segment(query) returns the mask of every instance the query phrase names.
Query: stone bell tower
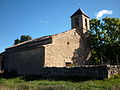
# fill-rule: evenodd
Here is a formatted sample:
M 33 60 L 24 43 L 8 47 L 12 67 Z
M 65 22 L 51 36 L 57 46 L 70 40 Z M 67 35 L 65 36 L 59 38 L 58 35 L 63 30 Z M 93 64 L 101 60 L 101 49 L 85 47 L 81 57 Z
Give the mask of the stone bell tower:
M 89 17 L 80 9 L 79 9 L 70 17 L 71 19 L 71 27 L 72 29 L 75 28 L 78 30 L 80 30 L 80 32 L 85 33 L 88 29 L 89 31 Z

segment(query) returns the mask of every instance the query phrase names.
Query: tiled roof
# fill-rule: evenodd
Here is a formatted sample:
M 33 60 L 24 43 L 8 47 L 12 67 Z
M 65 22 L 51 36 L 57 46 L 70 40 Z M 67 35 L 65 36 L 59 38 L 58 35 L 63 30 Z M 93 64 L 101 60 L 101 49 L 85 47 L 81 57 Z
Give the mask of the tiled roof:
M 52 35 L 42 37 L 30 40 L 17 44 L 7 48 L 5 49 L 8 49 L 16 47 L 30 43 L 41 41 L 45 40 L 52 37 L 53 36 L 57 36 L 59 34 L 66 33 L 64 32 L 70 31 L 72 30 L 67 30 L 67 31 L 60 33 Z
M 17 44 L 7 48 L 6 49 L 12 48 L 22 45 L 30 43 L 39 41 L 44 40 L 51 37 L 52 36 L 45 36 L 43 37 L 42 37 L 30 40 Z
M 73 18 L 71 17 L 76 16 L 82 14 L 89 18 L 81 9 L 79 9 L 70 17 Z

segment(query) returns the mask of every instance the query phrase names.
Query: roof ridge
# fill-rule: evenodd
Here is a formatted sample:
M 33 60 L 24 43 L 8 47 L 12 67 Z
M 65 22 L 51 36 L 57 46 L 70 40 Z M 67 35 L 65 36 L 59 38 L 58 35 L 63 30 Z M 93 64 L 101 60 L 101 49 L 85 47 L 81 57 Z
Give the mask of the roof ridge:
M 49 36 L 45 36 L 34 39 L 28 40 L 17 44 L 10 47 L 6 48 L 7 49 L 19 46 L 27 43 L 35 41 L 44 39 L 48 37 L 48 38 L 52 35 L 47 35 Z
M 33 39 L 19 43 L 10 47 L 9 47 L 5 49 L 13 48 L 18 46 L 23 45 L 27 43 L 36 41 L 44 39 L 49 38 L 53 36 L 55 36 L 62 33 L 72 30 L 74 29 L 72 29 L 59 33 L 51 35 L 41 37 L 34 39 Z
M 70 18 L 72 18 L 72 17 L 80 14 L 80 13 L 84 15 L 89 18 L 90 17 L 86 15 L 88 14 L 85 14 L 83 10 L 79 8 Z

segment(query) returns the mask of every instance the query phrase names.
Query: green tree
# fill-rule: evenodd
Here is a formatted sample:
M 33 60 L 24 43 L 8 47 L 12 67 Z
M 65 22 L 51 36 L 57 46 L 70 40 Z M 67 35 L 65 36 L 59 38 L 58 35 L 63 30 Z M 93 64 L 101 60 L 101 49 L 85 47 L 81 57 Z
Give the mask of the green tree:
M 33 39 L 28 35 L 21 35 L 20 42 L 24 42 L 25 41 Z
M 17 39 L 14 41 L 14 45 L 15 45 L 22 42 L 33 39 L 28 35 L 21 35 L 20 39 L 21 40 Z
M 90 22 L 90 36 L 91 40 L 90 43 L 92 50 L 92 54 L 91 58 L 95 64 L 105 63 L 106 62 L 112 64 L 117 64 L 115 63 L 120 62 L 119 60 L 120 58 L 120 53 L 119 55 L 120 49 L 120 19 L 118 18 L 112 18 L 106 17 L 102 19 L 102 21 L 95 19 L 91 19 Z
M 20 44 L 20 40 L 19 39 L 15 39 L 17 40 L 14 40 L 14 45 L 18 44 L 19 42 Z

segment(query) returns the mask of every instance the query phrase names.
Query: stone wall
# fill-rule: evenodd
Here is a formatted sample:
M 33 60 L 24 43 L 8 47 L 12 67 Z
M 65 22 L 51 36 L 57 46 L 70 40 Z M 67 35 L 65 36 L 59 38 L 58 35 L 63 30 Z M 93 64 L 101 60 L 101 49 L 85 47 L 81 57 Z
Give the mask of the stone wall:
M 0 52 L 0 69 L 1 71 L 2 61 L 2 54 Z
M 107 65 L 108 73 L 108 78 L 110 78 L 110 77 L 118 74 L 119 73 L 120 75 L 120 65 Z
M 100 79 L 109 78 L 113 76 L 114 75 L 118 75 L 116 74 L 120 73 L 120 66 L 116 66 L 110 65 L 112 66 L 108 65 L 96 65 L 98 66 L 92 65 L 83 65 L 79 67 L 49 67 L 39 68 L 39 70 L 31 70 L 31 72 L 29 72 L 29 75 L 39 75 L 43 77 L 77 77 L 81 78 L 94 79 Z
M 44 65 L 44 55 L 45 51 L 44 47 L 35 47 L 37 48 L 28 49 L 30 50 L 25 50 L 17 52 L 16 50 L 16 52 L 6 53 L 5 58 L 5 63 L 4 67 L 5 65 L 5 70 L 7 70 L 7 72 L 16 72 L 20 74 L 26 74 L 32 70 L 33 69 L 37 70 L 37 68 L 45 66 Z
M 0 53 L 0 70 L 3 70 L 4 68 L 4 52 Z
M 45 67 L 63 67 L 65 66 L 65 62 L 69 62 L 73 63 L 72 57 L 74 56 L 74 50 L 78 48 L 79 48 L 79 39 L 81 38 L 75 30 L 73 30 L 75 29 L 68 31 L 52 36 L 53 42 L 52 44 L 45 45 Z
M 84 33 L 88 30 L 90 30 L 89 22 L 89 18 L 84 15 L 82 15 L 82 19 L 83 27 L 83 33 Z M 86 21 L 87 19 L 87 23 Z M 87 26 L 86 27 L 86 25 L 87 25 Z
M 84 38 L 80 36 L 78 32 L 76 32 L 76 29 L 73 29 L 68 31 L 55 35 L 52 36 L 53 42 L 51 44 L 45 45 L 44 44 L 45 50 L 45 67 L 65 67 L 67 62 L 68 62 L 75 65 L 84 65 L 86 62 L 89 51 L 86 43 Z
M 20 73 L 26 73 L 30 71 L 30 70 L 36 68 L 34 69 L 41 67 L 65 67 L 67 62 L 77 66 L 80 65 L 84 65 L 86 60 L 87 60 L 88 53 L 88 49 L 87 49 L 85 41 L 83 37 L 81 37 L 77 31 L 76 33 L 76 29 L 73 29 L 62 33 L 50 36 L 48 36 L 44 39 L 40 39 L 36 40 L 35 38 L 36 41 L 32 40 L 28 42 L 28 41 L 22 43 L 6 49 L 5 54 L 5 70 L 8 70 L 8 72 L 12 71 L 16 71 Z

